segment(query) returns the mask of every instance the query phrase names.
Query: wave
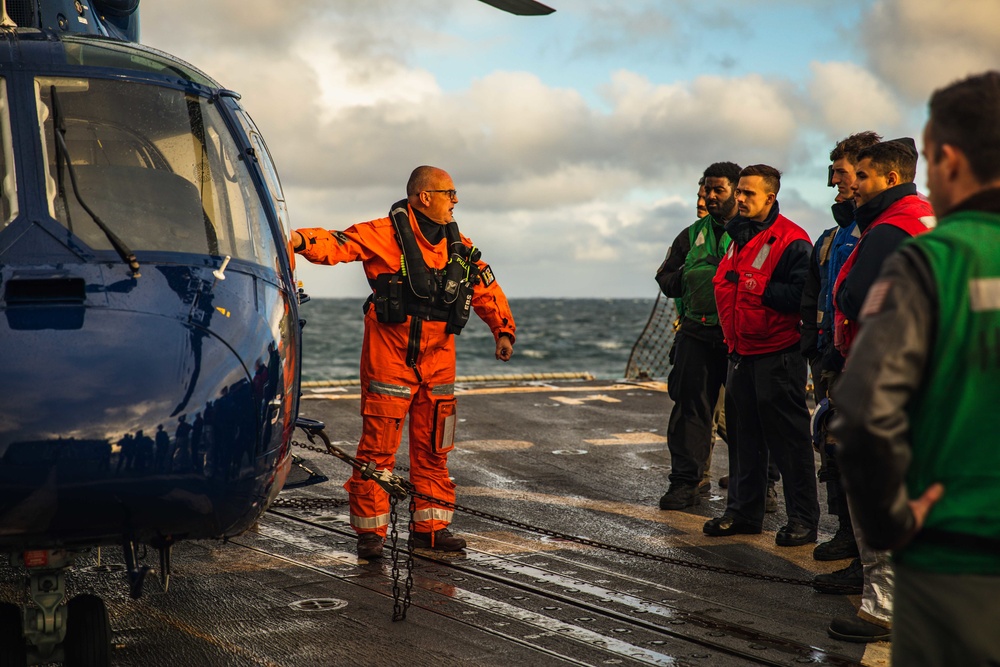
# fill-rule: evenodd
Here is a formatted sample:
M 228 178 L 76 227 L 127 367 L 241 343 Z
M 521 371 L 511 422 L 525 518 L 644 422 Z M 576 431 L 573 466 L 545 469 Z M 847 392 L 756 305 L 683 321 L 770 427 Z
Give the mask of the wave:
M 643 330 L 655 300 L 655 296 L 648 299 L 509 299 L 517 326 L 515 356 L 506 364 L 496 360 L 493 336 L 484 323 L 474 316 L 456 340 L 458 375 L 558 372 L 588 372 L 600 379 L 615 379 L 623 377 L 632 346 Z M 357 379 L 363 331 L 362 299 L 327 299 L 315 298 L 300 308 L 300 316 L 308 322 L 303 331 L 303 380 Z

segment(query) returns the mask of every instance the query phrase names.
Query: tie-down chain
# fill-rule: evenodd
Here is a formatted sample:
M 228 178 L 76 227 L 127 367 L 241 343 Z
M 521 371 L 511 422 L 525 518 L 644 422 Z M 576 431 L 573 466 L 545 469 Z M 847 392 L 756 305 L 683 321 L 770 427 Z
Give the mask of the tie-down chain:
M 300 418 L 298 425 L 304 429 L 311 443 L 317 435 L 324 441 L 326 449 L 293 440 L 293 445 L 318 453 L 331 455 L 344 461 L 359 471 L 364 479 L 372 479 L 390 496 L 391 510 L 391 542 L 394 555 L 393 562 L 394 620 L 403 620 L 410 601 L 413 554 L 412 542 L 407 540 L 407 577 L 403 602 L 398 601 L 398 556 L 396 532 L 396 502 L 410 496 L 410 531 L 412 536 L 414 499 L 419 498 L 446 509 L 472 515 L 497 523 L 560 540 L 671 565 L 768 582 L 811 587 L 814 582 L 810 579 L 779 576 L 706 564 L 637 550 L 548 529 L 435 498 L 415 490 L 410 482 L 387 470 L 376 470 L 372 462 L 362 463 L 331 443 L 322 428 L 303 424 L 318 423 Z M 278 498 L 271 507 L 278 507 L 314 510 L 345 505 L 343 499 L 295 498 Z M 851 587 L 843 586 L 844 592 L 851 592 Z M 839 588 L 835 583 L 829 589 Z

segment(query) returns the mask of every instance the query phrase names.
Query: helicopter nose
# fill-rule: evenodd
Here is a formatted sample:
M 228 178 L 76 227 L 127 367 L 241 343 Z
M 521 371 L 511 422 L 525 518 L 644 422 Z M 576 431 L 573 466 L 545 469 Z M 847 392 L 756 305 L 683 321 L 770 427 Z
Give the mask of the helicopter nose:
M 85 315 L 58 317 L 58 309 L 38 309 L 34 320 L 26 309 L 15 314 L 9 308 L 6 318 L 0 317 L 0 335 L 5 343 L 0 348 L 0 367 L 5 369 L 5 399 L 0 405 L 0 466 L 16 443 L 63 441 L 107 442 L 116 450 L 126 437 L 154 438 L 163 430 L 173 442 L 200 421 L 203 426 L 217 426 L 227 434 L 239 432 L 244 443 L 257 440 L 250 379 L 241 360 L 223 341 L 201 328 L 179 320 L 148 313 L 89 308 Z

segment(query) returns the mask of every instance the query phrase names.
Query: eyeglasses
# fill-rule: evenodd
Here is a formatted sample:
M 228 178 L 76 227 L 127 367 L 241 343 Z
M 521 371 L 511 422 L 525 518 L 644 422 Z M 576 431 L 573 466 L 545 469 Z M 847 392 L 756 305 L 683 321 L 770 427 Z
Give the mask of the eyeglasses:
M 447 195 L 451 199 L 457 199 L 457 190 L 453 189 L 444 190 L 438 189 L 436 190 L 425 190 L 425 192 L 434 193 L 442 193 Z

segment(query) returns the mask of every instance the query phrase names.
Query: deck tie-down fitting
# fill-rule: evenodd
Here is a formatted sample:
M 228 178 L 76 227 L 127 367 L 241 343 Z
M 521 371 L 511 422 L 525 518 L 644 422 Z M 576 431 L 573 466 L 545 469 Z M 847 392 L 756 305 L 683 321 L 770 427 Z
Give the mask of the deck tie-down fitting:
M 400 500 L 405 499 L 411 492 L 409 481 L 387 470 L 377 470 L 373 461 L 363 463 L 332 443 L 327 435 L 321 422 L 300 417 L 296 425 L 304 430 L 310 442 L 314 443 L 317 435 L 323 442 L 328 453 L 346 462 L 359 472 L 363 480 L 372 480 L 377 484 L 389 495 Z

